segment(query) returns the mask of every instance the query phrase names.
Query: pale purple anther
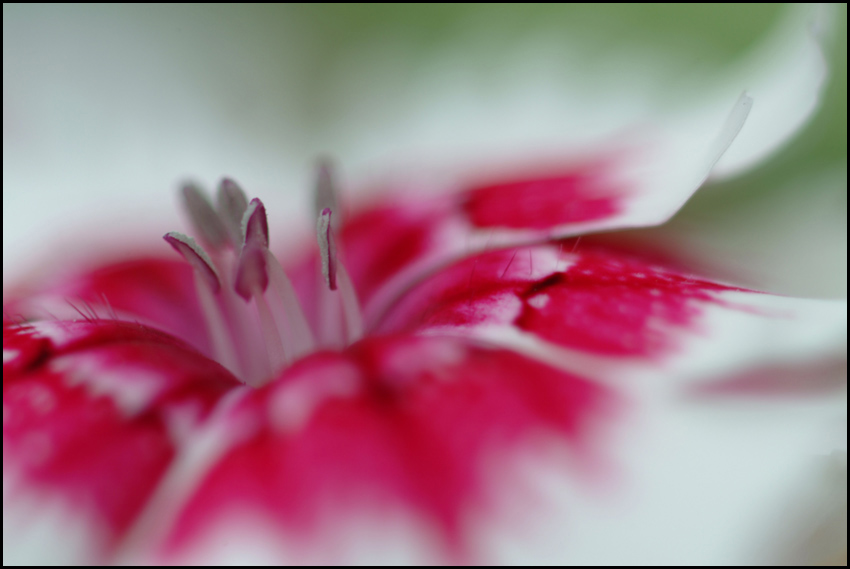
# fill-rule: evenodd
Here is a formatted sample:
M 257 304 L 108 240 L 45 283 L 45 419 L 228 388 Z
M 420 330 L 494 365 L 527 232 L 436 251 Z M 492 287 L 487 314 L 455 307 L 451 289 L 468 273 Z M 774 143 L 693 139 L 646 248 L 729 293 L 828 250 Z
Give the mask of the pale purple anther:
M 237 249 L 241 247 L 244 241 L 244 237 L 241 226 L 243 217 L 248 205 L 248 201 L 244 192 L 238 184 L 229 178 L 223 178 L 219 184 L 216 196 L 216 208 L 219 216 L 229 233 L 231 241 Z
M 319 215 L 317 222 L 317 239 L 320 251 L 322 273 L 326 283 L 331 290 L 337 290 L 336 275 L 337 269 L 336 265 L 337 261 L 335 247 L 331 230 L 331 224 L 332 212 L 330 208 L 324 208 Z
M 182 186 L 181 191 L 185 208 L 198 238 L 213 252 L 219 250 L 231 242 L 227 228 L 203 191 L 196 184 L 188 183 Z
M 333 163 L 328 157 L 323 157 L 317 160 L 316 175 L 316 181 L 314 189 L 314 209 L 316 217 L 320 216 L 325 209 L 329 209 L 334 212 L 340 212 L 339 207 L 338 192 L 336 187 Z M 332 229 L 337 229 L 340 222 L 338 215 L 332 219 Z
M 268 249 L 269 239 L 268 224 L 264 205 L 258 198 L 254 198 L 248 206 L 242 218 L 242 233 L 244 236 L 246 246 L 250 242 L 255 242 Z
M 210 258 L 207 254 L 196 242 L 193 238 L 177 232 L 170 232 L 162 237 L 167 242 L 192 266 L 195 271 L 208 285 L 212 292 L 217 293 L 221 287 L 220 279 L 217 271 Z

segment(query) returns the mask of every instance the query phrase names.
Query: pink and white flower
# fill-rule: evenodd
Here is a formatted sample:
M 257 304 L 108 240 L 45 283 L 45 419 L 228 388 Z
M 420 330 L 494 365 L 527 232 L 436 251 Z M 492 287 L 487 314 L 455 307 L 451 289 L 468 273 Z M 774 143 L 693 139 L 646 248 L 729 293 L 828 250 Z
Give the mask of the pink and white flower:
M 348 203 L 337 194 L 328 166 L 320 167 L 316 190 L 317 240 L 281 266 L 273 254 L 264 204 L 224 179 L 214 207 L 196 187 L 184 188 L 184 202 L 199 242 L 175 232 L 165 238 L 183 257 L 129 254 L 119 261 L 66 268 L 4 294 L 4 560 L 84 562 L 618 562 L 739 562 L 756 559 L 749 537 L 766 527 L 770 508 L 803 470 L 815 448 L 833 430 L 843 432 L 847 302 L 803 300 L 760 293 L 702 275 L 676 245 L 650 247 L 617 230 L 659 225 L 671 217 L 710 174 L 735 172 L 766 156 L 799 127 L 814 107 L 825 72 L 816 40 L 801 29 L 775 66 L 749 86 L 751 92 L 654 125 L 642 125 L 521 175 L 457 176 L 438 185 L 414 175 L 370 203 Z

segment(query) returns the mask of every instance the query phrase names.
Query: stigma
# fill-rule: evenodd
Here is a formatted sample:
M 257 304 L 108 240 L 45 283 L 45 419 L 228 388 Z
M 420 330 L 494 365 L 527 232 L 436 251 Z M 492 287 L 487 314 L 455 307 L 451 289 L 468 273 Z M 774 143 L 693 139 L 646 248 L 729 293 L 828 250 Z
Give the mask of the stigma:
M 320 256 L 321 278 L 317 278 L 318 318 L 312 325 L 305 316 L 293 285 L 279 262 L 269 249 L 269 230 L 265 207 L 260 199 L 255 198 L 249 202 L 244 191 L 232 180 L 224 178 L 216 189 L 215 204 L 200 187 L 188 183 L 181 188 L 182 203 L 193 229 L 195 238 L 176 232 L 168 232 L 164 238 L 192 268 L 198 300 L 212 351 L 212 357 L 246 384 L 256 387 L 264 385 L 294 361 L 316 350 L 341 348 L 359 340 L 363 334 L 362 314 L 353 284 L 339 257 L 335 228 L 339 225 L 338 199 L 330 162 L 320 161 L 314 191 L 317 234 Z

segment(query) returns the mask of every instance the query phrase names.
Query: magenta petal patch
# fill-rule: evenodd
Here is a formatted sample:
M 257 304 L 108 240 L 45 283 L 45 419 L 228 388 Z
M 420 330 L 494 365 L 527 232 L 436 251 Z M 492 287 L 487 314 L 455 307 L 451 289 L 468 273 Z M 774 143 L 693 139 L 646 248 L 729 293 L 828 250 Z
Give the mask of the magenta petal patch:
M 409 509 L 440 530 L 450 548 L 462 548 L 464 515 L 472 508 L 485 506 L 488 498 L 482 461 L 540 433 L 556 433 L 585 459 L 596 450 L 591 425 L 613 401 L 613 395 L 601 386 L 510 351 L 484 348 L 456 339 L 401 337 L 377 337 L 357 343 L 343 353 L 320 353 L 296 363 L 274 383 L 252 394 L 240 409 L 258 428 L 212 468 L 184 509 L 171 535 L 170 550 L 190 547 L 234 512 L 255 511 L 278 523 L 287 536 L 309 540 L 328 512 L 342 516 L 363 505 L 395 504 Z
M 109 321 L 40 323 L 32 326 L 4 323 L 3 432 L 4 473 L 13 473 L 19 487 L 8 498 L 13 501 L 17 492 L 34 491 L 63 501 L 101 526 L 96 529 L 105 537 L 107 550 L 123 535 L 139 513 L 179 447 L 176 428 L 184 428 L 205 418 L 223 394 L 239 384 L 227 371 L 175 338 L 139 325 Z
M 603 176 L 604 169 L 597 166 L 584 166 L 560 175 L 550 177 L 525 179 L 480 186 L 466 191 L 462 203 L 462 208 L 471 223 L 478 228 L 498 227 L 517 229 L 546 229 L 573 223 L 597 220 L 618 214 L 622 208 L 621 201 L 623 191 Z
M 382 306 L 387 303 L 398 290 L 394 287 L 386 288 L 395 278 L 406 273 L 411 269 L 420 269 L 419 263 L 425 261 L 424 271 L 434 266 L 434 255 L 438 255 L 438 263 L 442 260 L 441 252 L 434 242 L 434 237 L 441 227 L 443 210 L 435 211 L 427 205 L 404 204 L 379 207 L 356 213 L 343 222 L 336 244 L 340 260 L 348 271 L 360 302 L 364 306 L 367 328 L 370 323 L 371 307 L 375 301 Z M 297 264 L 286 267 L 287 273 L 291 277 L 305 311 L 312 321 L 319 321 L 319 314 L 317 292 L 322 286 L 321 258 L 317 247 L 312 243 L 309 254 L 297 260 Z M 422 274 L 414 270 L 411 279 Z M 403 279 L 402 287 L 407 283 L 408 279 Z
M 557 344 L 598 354 L 653 357 L 667 352 L 676 345 L 675 329 L 686 327 L 701 313 L 701 303 L 716 302 L 714 293 L 725 290 L 741 290 L 695 278 L 642 257 L 588 240 L 581 242 L 571 240 L 559 243 L 494 251 L 472 256 L 437 273 L 423 282 L 387 313 L 381 329 L 389 331 L 435 328 L 468 328 L 480 325 L 500 325 L 513 326 Z
M 441 219 L 424 209 L 420 210 L 398 206 L 369 210 L 354 216 L 343 225 L 341 236 L 341 243 L 349 271 L 362 301 L 366 305 L 374 293 L 385 283 L 407 266 L 425 255 L 432 243 L 432 236 Z
M 514 322 L 516 326 L 557 344 L 598 353 L 615 355 L 652 356 L 664 353 L 675 346 L 674 327 L 687 327 L 701 312 L 700 303 L 715 301 L 711 291 L 730 290 L 730 287 L 696 279 L 631 259 L 605 253 L 588 251 L 582 254 L 566 272 L 556 273 L 533 283 L 519 294 L 523 309 Z

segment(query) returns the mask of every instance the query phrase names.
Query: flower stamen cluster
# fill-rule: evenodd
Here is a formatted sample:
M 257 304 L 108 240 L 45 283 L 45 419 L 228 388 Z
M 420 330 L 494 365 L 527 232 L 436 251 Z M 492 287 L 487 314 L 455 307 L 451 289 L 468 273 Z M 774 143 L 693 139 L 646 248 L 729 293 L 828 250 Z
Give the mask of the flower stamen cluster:
M 193 268 L 195 285 L 214 359 L 247 384 L 256 387 L 265 383 L 288 364 L 319 347 L 334 347 L 340 337 L 346 346 L 363 336 L 363 327 L 359 304 L 352 282 L 338 257 L 332 220 L 337 201 L 329 166 L 321 164 L 316 187 L 317 229 L 322 271 L 326 287 L 319 291 L 320 326 L 313 330 L 305 316 L 293 286 L 279 262 L 269 250 L 268 223 L 264 204 L 256 197 L 249 203 L 243 190 L 232 180 L 224 178 L 218 186 L 215 207 L 201 189 L 191 183 L 182 187 L 183 204 L 199 241 L 178 232 L 170 232 L 163 237 Z

